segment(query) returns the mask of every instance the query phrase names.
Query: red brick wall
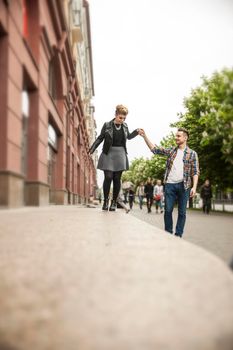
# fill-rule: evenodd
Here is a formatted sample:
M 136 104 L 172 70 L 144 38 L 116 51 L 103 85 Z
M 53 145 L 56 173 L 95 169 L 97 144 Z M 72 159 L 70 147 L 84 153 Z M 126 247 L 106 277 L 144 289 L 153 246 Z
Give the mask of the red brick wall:
M 29 183 L 35 193 L 35 186 L 48 186 L 48 124 L 50 123 L 56 131 L 58 140 L 55 169 L 55 190 L 58 194 L 53 196 L 58 203 L 65 203 L 66 192 L 70 191 L 73 196 L 88 200 L 91 190 L 90 183 L 96 183 L 93 163 L 88 154 L 87 131 L 85 125 L 77 80 L 73 81 L 72 94 L 73 108 L 76 101 L 72 119 L 68 111 L 69 108 L 67 94 L 69 76 L 74 72 L 71 50 L 67 41 L 61 50 L 58 49 L 65 29 L 61 14 L 53 7 L 52 2 L 23 0 L 9 1 L 9 8 L 1 1 L 0 6 L 0 73 L 1 77 L 0 96 L 0 171 L 8 171 L 19 175 L 25 183 Z M 28 91 L 30 104 L 28 123 L 27 152 L 27 170 L 25 176 L 22 172 L 22 92 L 23 88 Z M 51 95 L 49 82 L 50 62 L 52 62 L 56 81 L 54 94 Z M 82 126 L 79 130 L 82 142 L 78 143 L 78 126 Z M 25 11 L 22 10 L 25 4 L 27 20 L 24 22 Z M 93 177 L 87 185 L 85 175 L 89 178 Z M 39 196 L 34 202 L 40 205 Z M 42 193 L 38 188 L 38 196 Z M 45 190 L 42 195 L 46 196 Z

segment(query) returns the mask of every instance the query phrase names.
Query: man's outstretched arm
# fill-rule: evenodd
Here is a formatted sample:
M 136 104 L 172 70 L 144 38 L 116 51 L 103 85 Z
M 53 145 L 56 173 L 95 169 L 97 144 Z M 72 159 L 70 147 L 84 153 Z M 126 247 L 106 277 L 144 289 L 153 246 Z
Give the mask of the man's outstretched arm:
M 143 129 L 139 129 L 138 133 L 144 138 L 145 142 L 150 150 L 152 151 L 152 153 L 159 155 L 169 156 L 171 152 L 174 148 L 175 147 L 166 148 L 158 146 L 157 145 L 152 143 L 148 138 L 144 130 Z

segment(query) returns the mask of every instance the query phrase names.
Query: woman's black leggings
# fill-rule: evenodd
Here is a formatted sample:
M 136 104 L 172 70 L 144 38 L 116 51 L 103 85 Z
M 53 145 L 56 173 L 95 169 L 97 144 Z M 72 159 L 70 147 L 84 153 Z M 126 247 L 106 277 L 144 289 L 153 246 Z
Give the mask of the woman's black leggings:
M 105 170 L 104 173 L 104 180 L 103 185 L 104 199 L 108 199 L 111 185 L 112 180 L 113 182 L 113 200 L 116 200 L 119 194 L 121 185 L 121 179 L 122 171 L 112 172 L 114 171 Z

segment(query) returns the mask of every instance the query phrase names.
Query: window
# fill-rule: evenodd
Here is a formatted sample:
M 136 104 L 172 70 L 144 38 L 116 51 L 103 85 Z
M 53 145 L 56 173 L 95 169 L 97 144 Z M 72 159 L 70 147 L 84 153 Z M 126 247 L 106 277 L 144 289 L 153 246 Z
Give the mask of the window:
M 54 60 L 52 60 L 51 62 L 50 60 L 49 67 L 49 92 L 51 96 L 55 101 L 56 97 L 56 77 L 55 73 Z
M 22 93 L 22 113 L 24 117 L 29 117 L 29 96 L 28 92 L 24 90 Z
M 48 129 L 48 141 L 49 145 L 51 145 L 56 151 L 57 149 L 57 135 L 55 130 L 51 124 L 49 124 Z
M 40 33 L 39 18 L 39 11 L 38 0 L 23 0 L 22 3 L 22 31 L 24 40 L 32 56 L 36 63 L 38 63 L 39 57 L 39 37 Z

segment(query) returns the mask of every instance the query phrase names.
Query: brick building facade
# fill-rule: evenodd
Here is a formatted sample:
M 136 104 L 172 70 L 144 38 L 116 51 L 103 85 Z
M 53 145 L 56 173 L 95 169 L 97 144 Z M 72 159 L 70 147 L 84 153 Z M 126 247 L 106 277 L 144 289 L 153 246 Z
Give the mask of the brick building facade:
M 90 130 L 88 131 L 87 120 L 94 120 L 93 113 L 94 108 L 89 104 L 94 93 L 91 54 L 91 43 L 86 43 L 90 47 L 89 56 L 89 96 L 86 102 L 82 97 L 80 86 L 82 82 L 78 81 L 76 68 L 79 57 L 74 55 L 66 15 L 68 3 L 57 0 L 33 0 L 0 1 L 0 156 L 0 206 L 9 207 L 28 205 L 45 205 L 51 203 L 60 204 L 86 202 L 94 195 L 96 183 L 96 171 L 94 161 L 88 154 L 90 139 Z M 87 20 L 86 27 L 88 32 L 86 37 L 90 42 L 90 25 Z M 88 3 L 85 1 L 80 5 L 86 9 L 85 15 L 88 16 Z

